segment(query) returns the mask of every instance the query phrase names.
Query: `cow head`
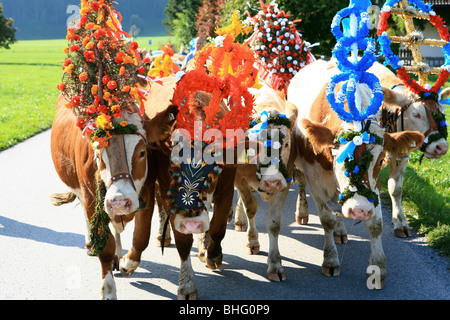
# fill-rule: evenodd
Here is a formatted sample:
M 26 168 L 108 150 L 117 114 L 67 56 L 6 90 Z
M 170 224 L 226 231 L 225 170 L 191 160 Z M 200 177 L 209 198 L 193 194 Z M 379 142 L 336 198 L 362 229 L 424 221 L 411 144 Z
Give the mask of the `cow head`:
M 135 128 L 129 134 L 125 131 L 118 134 L 112 134 L 107 147 L 95 149 L 100 177 L 105 184 L 107 189 L 104 202 L 105 204 L 105 210 L 115 224 L 122 225 L 123 221 L 123 216 L 128 215 L 128 220 L 133 218 L 133 214 L 144 208 L 146 204 L 142 201 L 141 192 L 147 176 L 148 170 L 148 150 L 156 144 L 159 145 L 168 136 L 170 136 L 171 126 L 174 122 L 177 108 L 171 107 L 155 116 L 152 120 L 144 120 L 136 109 L 132 112 L 125 111 L 122 117 L 116 120 L 120 123 L 126 120 L 126 124 Z
M 424 138 L 422 134 L 418 132 L 406 131 L 392 134 L 386 133 L 377 124 L 371 123 L 360 131 L 355 129 L 353 124 L 346 123 L 341 126 L 331 129 L 303 118 L 302 124 L 315 153 L 321 153 L 325 148 L 330 148 L 333 156 L 333 169 L 339 191 L 339 201 L 342 206 L 342 213 L 345 217 L 356 220 L 369 220 L 374 212 L 380 208 L 378 175 L 386 152 L 399 157 L 420 146 Z
M 257 167 L 258 169 L 257 176 L 260 182 L 259 190 L 268 193 L 277 192 L 283 190 L 287 187 L 292 179 L 288 172 L 287 166 L 291 155 L 291 147 L 296 147 L 293 143 L 293 129 L 297 119 L 298 111 L 294 104 L 288 103 L 287 114 L 282 114 L 278 109 L 268 109 L 259 114 L 254 120 L 255 126 L 248 131 L 249 140 L 258 140 L 262 147 L 257 158 Z
M 424 100 L 415 95 L 410 94 L 406 90 L 400 91 L 403 88 L 400 86 L 393 90 L 383 88 L 383 92 L 385 99 L 385 107 L 396 119 L 394 130 L 399 131 L 411 130 L 421 132 L 425 137 L 424 143 L 420 148 L 426 158 L 439 158 L 447 153 L 450 144 L 446 141 L 447 133 L 447 126 L 441 104 L 435 100 Z M 441 92 L 441 99 L 446 99 L 450 94 L 450 87 Z

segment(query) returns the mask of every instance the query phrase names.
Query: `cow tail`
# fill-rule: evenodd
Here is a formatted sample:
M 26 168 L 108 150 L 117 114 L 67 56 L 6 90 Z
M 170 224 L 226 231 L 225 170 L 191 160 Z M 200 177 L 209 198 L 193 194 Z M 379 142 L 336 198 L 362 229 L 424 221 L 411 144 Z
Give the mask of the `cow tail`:
M 52 200 L 52 204 L 55 206 L 61 206 L 61 205 L 73 202 L 77 197 L 73 192 L 69 192 L 65 193 L 56 193 L 51 195 L 50 198 Z

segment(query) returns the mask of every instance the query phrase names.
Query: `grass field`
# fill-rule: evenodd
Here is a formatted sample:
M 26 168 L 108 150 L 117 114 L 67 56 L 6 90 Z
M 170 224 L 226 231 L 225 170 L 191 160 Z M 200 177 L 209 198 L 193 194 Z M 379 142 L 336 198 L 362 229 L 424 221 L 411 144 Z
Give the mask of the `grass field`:
M 10 147 L 19 142 L 24 140 L 37 133 L 50 128 L 55 112 L 55 103 L 59 93 L 56 87 L 62 77 L 61 62 L 65 56 L 61 49 L 67 44 L 66 40 L 41 40 L 39 41 L 20 41 L 12 46 L 10 50 L 0 49 L 0 151 Z M 430 245 L 446 254 L 450 254 L 450 153 L 439 160 L 425 160 L 419 165 L 420 152 L 414 151 L 411 156 L 404 180 L 403 205 L 404 211 L 415 230 L 426 235 Z M 156 50 L 173 39 L 166 37 L 146 37 L 136 39 L 141 48 Z M 389 203 L 390 199 L 387 190 L 388 169 L 381 171 L 382 198 L 385 203 Z M 445 115 L 450 119 L 450 109 Z M 148 43 L 148 39 L 152 39 L 152 47 Z

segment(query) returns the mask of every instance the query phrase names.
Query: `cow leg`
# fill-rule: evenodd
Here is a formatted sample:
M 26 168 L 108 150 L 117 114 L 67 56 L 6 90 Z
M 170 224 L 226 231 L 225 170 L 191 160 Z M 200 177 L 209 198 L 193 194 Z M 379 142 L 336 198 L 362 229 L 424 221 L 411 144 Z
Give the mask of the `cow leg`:
M 337 220 L 336 226 L 334 232 L 334 239 L 336 244 L 346 244 L 348 241 L 348 237 L 343 218 L 338 217 Z
M 309 212 L 307 200 L 306 195 L 306 179 L 304 175 L 300 170 L 296 169 L 295 172 L 296 177 L 299 184 L 299 194 L 297 199 L 295 216 L 296 218 L 296 222 L 301 225 L 305 225 L 308 223 L 309 219 Z
M 407 164 L 410 158 L 408 157 L 397 162 L 395 159 L 391 159 L 390 164 L 390 171 L 388 183 L 388 190 L 391 198 L 392 206 L 392 222 L 394 226 L 394 234 L 398 237 L 404 238 L 407 237 L 411 237 L 412 235 L 410 228 L 407 222 L 406 218 L 402 209 L 402 189 L 404 173 L 406 169 Z
M 156 191 L 156 198 L 158 207 L 159 217 L 159 225 L 158 232 L 156 236 L 156 242 L 157 247 L 162 247 L 163 244 L 165 248 L 166 247 L 170 245 L 171 241 L 170 228 L 170 224 L 167 225 L 167 228 L 164 240 L 163 237 L 163 232 L 165 223 L 167 218 L 167 214 L 162 203 L 162 201 L 159 189 L 159 187 Z
M 375 281 L 378 285 L 372 287 L 376 289 L 381 289 L 384 285 L 386 274 L 386 264 L 387 260 L 383 250 L 382 243 L 382 228 L 383 224 L 382 219 L 381 209 L 376 210 L 371 219 L 365 222 L 368 231 L 370 236 L 371 252 L 369 263 L 369 269 L 368 267 L 367 278 L 372 277 L 372 273 L 368 271 L 371 270 L 376 270 L 372 267 L 375 266 L 379 268 L 379 273 L 375 274 Z
M 113 270 L 118 271 L 120 270 L 119 265 L 119 261 L 122 259 L 123 255 L 123 250 L 121 242 L 121 238 L 120 234 L 121 232 L 116 229 L 114 225 L 113 226 L 113 234 L 115 241 L 115 256 L 113 264 Z
M 211 220 L 209 233 L 210 235 L 210 241 L 207 252 L 206 264 L 211 269 L 220 269 L 222 265 L 222 253 L 221 242 L 225 235 L 228 218 L 228 215 L 232 205 L 234 194 L 234 183 L 236 168 L 230 167 L 224 167 L 218 179 L 217 185 L 214 191 L 214 213 Z
M 334 235 L 335 229 L 338 223 L 336 215 L 332 214 L 325 207 L 325 202 L 320 203 L 320 202 L 315 200 L 318 210 L 321 223 L 324 229 L 324 260 L 322 266 L 322 273 L 326 276 L 338 276 L 340 273 L 340 266 L 337 249 L 335 244 Z
M 135 226 L 133 234 L 132 248 L 130 250 L 119 262 L 119 269 L 121 273 L 128 276 L 132 274 L 136 270 L 140 263 L 141 259 L 142 252 L 147 248 L 149 242 L 151 225 L 151 221 L 153 213 L 154 206 L 150 205 L 148 208 L 139 212 L 135 215 Z
M 286 280 L 286 276 L 283 268 L 281 262 L 281 256 L 279 252 L 278 243 L 278 238 L 280 229 L 282 210 L 284 202 L 290 188 L 286 188 L 284 192 L 278 192 L 274 195 L 269 204 L 269 208 L 266 217 L 266 228 L 268 232 L 269 236 L 269 251 L 267 263 L 268 263 L 268 269 L 267 271 L 268 277 L 271 281 L 275 281 L 277 282 Z
M 115 255 L 115 242 L 114 238 L 110 232 L 109 238 L 105 247 L 103 251 L 98 255 L 101 263 L 102 272 L 101 295 L 101 300 L 117 300 L 117 291 L 115 282 L 114 277 L 112 271 L 112 266 Z
M 240 187 L 239 190 L 241 206 L 245 211 L 245 213 L 249 221 L 249 226 L 247 232 L 247 237 L 248 241 L 246 245 L 248 254 L 258 254 L 260 250 L 260 246 L 258 238 L 259 234 L 256 225 L 255 221 L 255 217 L 257 212 L 258 206 L 257 200 L 253 193 L 248 188 L 244 188 Z M 244 218 L 245 221 L 245 215 Z
M 177 300 L 196 300 L 198 297 L 198 293 L 195 281 L 195 274 L 192 267 L 190 258 L 190 254 L 193 242 L 193 234 L 186 235 L 179 232 L 174 227 L 174 216 L 170 216 L 170 221 L 172 225 L 172 228 L 174 235 L 176 247 L 179 254 L 181 263 L 180 267 L 179 280 L 179 285 L 177 295 Z
M 239 195 L 237 203 L 235 210 L 235 214 L 234 227 L 236 231 L 240 232 L 244 232 L 247 228 L 247 223 L 244 204 L 242 198 L 241 194 L 239 192 Z

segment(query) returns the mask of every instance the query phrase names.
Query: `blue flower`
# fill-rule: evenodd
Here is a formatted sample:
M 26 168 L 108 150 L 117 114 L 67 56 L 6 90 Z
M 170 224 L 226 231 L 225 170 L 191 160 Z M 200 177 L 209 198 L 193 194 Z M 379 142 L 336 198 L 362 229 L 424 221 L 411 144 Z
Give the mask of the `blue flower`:
M 268 148 L 270 148 L 272 145 L 272 141 L 271 140 L 267 140 L 264 142 L 264 146 Z
M 359 173 L 359 167 L 360 166 L 356 165 L 353 171 L 354 175 L 355 174 Z
M 443 127 L 447 126 L 446 121 L 444 120 L 440 122 L 440 126 Z
M 338 197 L 341 201 L 344 197 L 343 193 L 340 193 Z

